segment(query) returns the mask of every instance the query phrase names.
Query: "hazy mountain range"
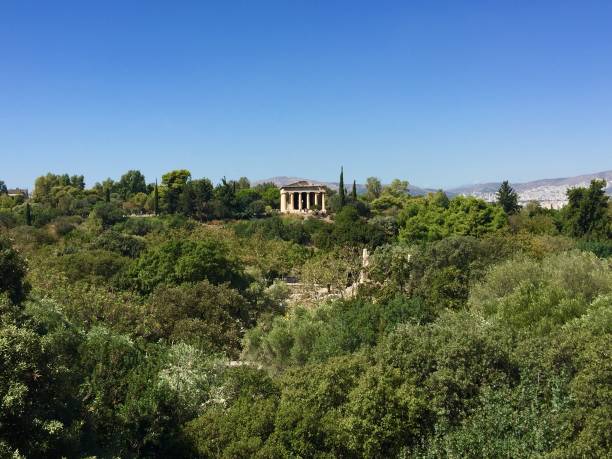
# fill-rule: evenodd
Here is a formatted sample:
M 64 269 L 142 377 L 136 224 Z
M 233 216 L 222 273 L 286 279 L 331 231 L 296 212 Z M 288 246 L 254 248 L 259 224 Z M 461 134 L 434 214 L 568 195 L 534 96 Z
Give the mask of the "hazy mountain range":
M 511 186 L 519 193 L 519 199 L 522 204 L 531 201 L 537 201 L 544 206 L 557 208 L 562 206 L 567 202 L 566 193 L 568 188 L 588 186 L 592 179 L 606 180 L 607 184 L 606 194 L 612 195 L 612 170 L 570 177 L 543 179 L 521 183 L 511 183 Z M 449 196 L 464 195 L 478 197 L 488 201 L 493 201 L 501 182 L 491 182 L 479 184 L 466 185 L 445 190 Z M 298 181 L 305 180 L 326 185 L 332 189 L 338 189 L 338 182 L 325 182 L 312 179 L 297 177 L 278 176 L 255 182 L 256 183 L 271 182 L 280 187 Z M 410 184 L 409 190 L 412 195 L 423 195 L 437 190 L 431 188 L 421 187 Z M 365 184 L 357 184 L 357 193 L 365 193 Z M 347 182 L 346 187 L 350 192 L 352 184 Z

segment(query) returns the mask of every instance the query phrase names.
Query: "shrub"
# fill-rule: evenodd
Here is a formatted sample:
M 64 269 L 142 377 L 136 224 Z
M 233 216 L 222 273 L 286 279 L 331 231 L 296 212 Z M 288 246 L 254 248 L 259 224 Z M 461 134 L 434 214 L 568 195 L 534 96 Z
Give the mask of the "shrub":
M 236 260 L 230 256 L 226 246 L 216 240 L 193 241 L 175 240 L 163 244 L 142 254 L 135 264 L 131 268 L 130 274 L 136 285 L 141 291 L 147 293 L 152 291 L 159 284 L 173 284 L 177 285 L 186 282 L 197 282 L 205 279 L 216 284 L 227 282 L 237 287 L 245 287 L 245 278 Z
M 104 250 L 95 249 L 93 250 L 80 251 L 58 257 L 56 262 L 60 268 L 72 282 L 83 279 L 87 279 L 95 283 L 102 282 L 108 282 L 110 279 L 128 266 L 126 258 L 119 256 L 115 253 Z
M 511 260 L 496 266 L 487 274 L 482 283 L 475 286 L 470 295 L 469 303 L 471 308 L 487 317 L 494 316 L 511 327 L 532 329 L 534 333 L 547 333 L 570 320 L 583 314 L 589 309 L 590 305 L 598 296 L 612 292 L 612 274 L 609 261 L 600 259 L 593 254 L 578 251 L 548 256 L 541 261 L 527 259 Z
M 128 236 L 112 230 L 108 230 L 99 235 L 93 244 L 93 247 L 118 253 L 123 256 L 126 256 L 132 258 L 137 258 L 145 246 L 144 242 L 136 237 Z

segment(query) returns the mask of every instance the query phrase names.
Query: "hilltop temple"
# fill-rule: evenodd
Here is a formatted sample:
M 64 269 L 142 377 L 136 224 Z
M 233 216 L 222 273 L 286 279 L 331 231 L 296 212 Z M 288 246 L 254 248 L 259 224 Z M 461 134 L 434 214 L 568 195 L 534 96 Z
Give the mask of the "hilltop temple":
M 314 183 L 307 181 L 299 181 L 280 187 L 280 194 L 281 200 L 280 209 L 282 213 L 309 213 L 317 210 L 322 212 L 326 212 L 326 189 L 323 185 Z

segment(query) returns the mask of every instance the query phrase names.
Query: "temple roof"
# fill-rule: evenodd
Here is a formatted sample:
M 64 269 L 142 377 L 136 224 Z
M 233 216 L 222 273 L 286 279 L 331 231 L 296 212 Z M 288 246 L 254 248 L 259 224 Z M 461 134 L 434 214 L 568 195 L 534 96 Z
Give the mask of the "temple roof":
M 314 187 L 324 187 L 324 185 L 322 184 L 312 182 L 305 180 L 294 182 L 280 187 L 283 188 L 295 188 Z

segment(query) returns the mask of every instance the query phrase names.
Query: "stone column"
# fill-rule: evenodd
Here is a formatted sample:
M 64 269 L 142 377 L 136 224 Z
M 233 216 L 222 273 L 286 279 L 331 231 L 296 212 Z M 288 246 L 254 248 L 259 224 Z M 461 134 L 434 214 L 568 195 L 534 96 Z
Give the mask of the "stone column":
M 287 193 L 283 192 L 281 192 L 280 201 L 280 208 L 281 212 L 286 212 L 287 210 Z
M 306 209 L 309 210 L 310 210 L 311 205 L 310 200 L 310 191 L 306 192 Z
M 324 212 L 326 212 L 325 203 L 325 193 L 322 193 L 321 196 L 321 210 Z
M 298 210 L 302 211 L 302 192 L 298 192 Z
M 319 199 L 318 201 L 319 192 L 315 192 L 314 195 L 314 205 L 317 206 L 319 205 Z

